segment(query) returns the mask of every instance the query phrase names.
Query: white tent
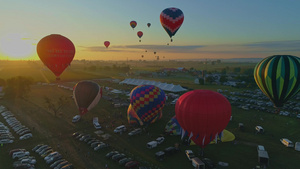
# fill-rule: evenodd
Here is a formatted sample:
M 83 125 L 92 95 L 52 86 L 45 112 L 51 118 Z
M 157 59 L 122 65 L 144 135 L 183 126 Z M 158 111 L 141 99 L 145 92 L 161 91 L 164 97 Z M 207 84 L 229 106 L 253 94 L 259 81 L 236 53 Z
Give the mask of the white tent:
M 164 83 L 153 81 L 146 80 L 140 79 L 132 79 L 128 78 L 130 79 L 126 79 L 118 83 L 120 84 L 124 84 L 137 85 L 135 86 L 140 85 L 153 85 L 158 87 L 165 91 L 176 92 L 186 91 L 187 89 L 184 88 L 179 85 L 170 84 L 166 83 Z

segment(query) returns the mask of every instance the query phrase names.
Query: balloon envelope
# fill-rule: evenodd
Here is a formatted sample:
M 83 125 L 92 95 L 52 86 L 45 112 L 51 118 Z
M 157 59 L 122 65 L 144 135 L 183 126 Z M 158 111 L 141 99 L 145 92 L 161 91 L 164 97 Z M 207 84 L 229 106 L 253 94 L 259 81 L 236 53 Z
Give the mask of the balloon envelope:
M 130 98 L 130 102 L 132 106 L 133 109 L 144 124 L 149 124 L 154 122 L 162 117 L 162 110 L 165 104 L 166 97 L 164 91 L 157 87 L 152 85 L 141 85 L 136 87 L 131 91 Z
M 222 95 L 216 92 L 208 90 L 194 90 L 184 94 L 180 96 L 176 103 L 175 108 L 176 117 L 179 123 L 183 130 L 189 133 L 189 138 L 195 142 L 195 143 L 203 148 L 219 135 L 227 125 L 230 119 L 231 113 L 231 106 L 228 100 Z
M 284 103 L 297 94 L 300 90 L 300 58 L 295 56 L 287 55 L 273 55 L 275 56 L 270 56 L 264 59 L 255 66 L 254 73 L 254 78 L 258 86 L 265 95 L 273 102 L 276 107 L 282 107 Z
M 142 31 L 138 31 L 137 34 L 137 35 L 140 39 L 143 35 L 143 32 Z
M 168 34 L 170 38 L 175 35 L 178 30 L 181 26 L 184 20 L 184 15 L 182 11 L 180 9 L 176 8 L 167 8 L 163 10 L 160 15 L 160 20 L 161 24 L 165 30 Z
M 92 81 L 86 81 L 88 80 L 84 81 L 81 81 L 76 84 L 73 89 L 73 96 L 75 103 L 79 110 L 81 116 L 85 114 L 95 106 L 96 106 L 102 96 L 102 90 L 100 86 L 96 83 Z
M 110 44 L 110 42 L 109 41 L 105 41 L 104 44 L 106 48 L 108 48 Z
M 147 23 L 147 26 L 150 27 L 151 25 L 151 23 Z
M 131 104 L 130 104 L 127 111 L 127 115 L 128 123 L 131 124 L 137 124 L 141 126 L 143 125 L 143 123 L 139 117 L 138 117 L 136 113 L 133 109 Z
M 37 47 L 37 53 L 41 61 L 54 73 L 57 78 L 59 81 L 59 77 L 65 69 L 69 66 L 73 59 L 75 54 L 75 47 L 73 43 L 67 38 L 61 35 L 56 34 L 52 34 L 43 38 L 38 42 Z
M 137 22 L 136 21 L 132 21 L 131 20 L 130 25 L 133 29 L 137 26 Z

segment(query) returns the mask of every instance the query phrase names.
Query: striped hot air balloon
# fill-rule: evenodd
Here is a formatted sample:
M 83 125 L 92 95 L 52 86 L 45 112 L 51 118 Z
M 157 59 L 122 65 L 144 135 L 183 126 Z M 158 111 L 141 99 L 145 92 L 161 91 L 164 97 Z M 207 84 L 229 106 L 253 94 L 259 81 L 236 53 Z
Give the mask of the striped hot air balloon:
M 162 11 L 160 15 L 160 20 L 161 24 L 170 37 L 172 43 L 172 35 L 173 37 L 181 26 L 184 20 L 184 15 L 183 13 L 180 9 L 172 7 L 173 8 L 167 8 Z
M 136 124 L 140 125 L 141 127 L 143 124 L 143 123 L 139 117 L 138 117 L 136 113 L 133 109 L 131 104 L 130 104 L 127 111 L 127 115 L 128 123 L 133 125 Z
M 264 59 L 255 66 L 254 73 L 254 78 L 258 86 L 265 95 L 270 98 L 270 99 L 274 104 L 276 108 L 282 107 L 284 103 L 297 94 L 300 90 L 300 58 L 295 56 L 287 55 L 273 55 L 275 56 L 270 56 Z

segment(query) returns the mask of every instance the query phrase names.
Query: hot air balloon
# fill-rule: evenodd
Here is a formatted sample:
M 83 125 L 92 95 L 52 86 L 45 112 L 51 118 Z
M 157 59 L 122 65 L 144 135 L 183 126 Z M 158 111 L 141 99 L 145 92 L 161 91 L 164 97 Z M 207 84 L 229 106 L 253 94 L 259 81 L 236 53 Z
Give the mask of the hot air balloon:
M 145 55 L 141 55 L 142 59 L 144 56 Z
M 203 148 L 219 135 L 224 129 L 227 125 L 230 119 L 231 115 L 231 106 L 228 100 L 222 95 L 216 92 L 208 90 L 194 90 L 184 94 L 180 96 L 176 103 L 175 108 L 176 117 L 178 121 L 184 132 L 188 132 L 189 138 L 195 142 L 198 145 Z
M 155 54 L 156 54 L 155 50 L 154 53 Z
M 142 126 L 143 124 L 143 123 L 139 117 L 138 117 L 136 113 L 133 109 L 131 104 L 130 104 L 127 111 L 127 115 L 128 123 L 134 125 L 136 124 Z
M 110 42 L 109 41 L 105 41 L 104 44 L 106 48 L 108 48 L 110 44 Z
M 137 34 L 137 36 L 141 39 L 142 35 L 143 37 L 143 32 L 142 31 L 138 31 Z M 142 41 L 140 40 L 139 40 L 140 43 Z
M 264 59 L 255 66 L 254 73 L 254 78 L 258 86 L 261 90 L 274 104 L 278 108 L 277 111 L 281 111 L 279 108 L 283 106 L 285 102 L 286 102 L 291 98 L 295 96 L 300 90 L 300 58 L 295 56 L 287 55 L 273 55 L 275 56 L 270 56 Z
M 165 133 L 169 133 L 171 135 L 181 135 L 182 131 L 182 129 L 176 118 L 176 115 L 172 117 L 166 125 L 165 128 Z
M 151 23 L 147 23 L 147 26 L 150 27 L 151 25 Z
M 69 66 L 73 59 L 75 54 L 75 47 L 73 43 L 67 38 L 61 35 L 56 34 L 52 34 L 43 38 L 38 42 L 37 47 L 37 53 L 40 59 L 55 75 L 56 76 L 56 80 L 60 80 L 60 76 L 65 69 Z
M 161 24 L 165 30 L 168 34 L 171 39 L 171 43 L 172 41 L 172 35 L 173 37 L 181 26 L 184 20 L 184 15 L 183 13 L 180 9 L 176 8 L 172 7 L 174 8 L 167 8 L 162 11 L 160 15 L 160 20 Z
M 132 21 L 131 20 L 130 25 L 133 29 L 137 26 L 137 22 L 136 21 Z
M 84 115 L 85 114 L 95 106 L 96 106 L 102 96 L 102 88 L 96 83 L 92 81 L 84 80 L 86 81 L 81 81 L 76 84 L 73 89 L 73 97 L 75 101 L 75 103 L 79 110 L 79 114 L 82 115 Z
M 141 85 L 136 87 L 131 91 L 130 98 L 130 102 L 134 111 L 135 111 L 137 115 L 141 120 L 146 125 L 154 122 L 162 117 L 162 110 L 165 104 L 166 97 L 164 91 L 157 87 L 153 85 Z

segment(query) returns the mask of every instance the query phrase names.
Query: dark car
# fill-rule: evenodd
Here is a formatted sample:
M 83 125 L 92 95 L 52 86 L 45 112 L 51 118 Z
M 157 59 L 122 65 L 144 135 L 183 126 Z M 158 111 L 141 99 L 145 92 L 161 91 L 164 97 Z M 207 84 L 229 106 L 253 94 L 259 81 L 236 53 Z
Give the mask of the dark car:
M 74 137 L 77 137 L 80 133 L 79 132 L 75 132 L 71 135 Z
M 174 147 L 169 147 L 164 150 L 164 151 L 166 155 L 171 155 L 177 152 L 179 150 Z
M 119 153 L 118 151 L 112 151 L 106 154 L 107 159 L 108 158 L 111 158 L 112 156 Z
M 46 161 L 47 164 L 51 164 L 56 161 L 62 159 L 62 156 L 59 154 L 56 155 Z
M 69 162 L 68 161 L 64 161 L 60 163 L 53 169 L 60 169 L 64 166 L 69 164 Z
M 39 144 L 33 148 L 32 151 L 34 151 L 34 152 L 39 148 L 42 146 L 43 146 L 43 144 Z
M 210 169 L 216 168 L 215 167 L 215 163 L 214 165 L 213 161 L 208 158 L 204 158 L 203 157 L 202 162 L 205 163 L 205 168 Z
M 127 156 L 124 154 L 116 154 L 111 157 L 111 158 L 116 161 L 118 161 L 123 158 Z
M 90 137 L 89 138 L 85 138 L 84 141 L 85 142 L 87 142 L 94 139 L 95 138 Z
M 98 144 L 104 143 L 100 141 L 95 141 L 97 142 L 93 142 L 91 145 L 92 148 L 94 148 L 98 146 Z
M 80 138 L 85 134 L 82 133 L 78 135 L 74 138 L 78 139 Z
M 95 142 L 99 141 L 99 142 L 101 141 L 95 138 L 94 138 L 86 143 L 89 145 Z
M 66 165 L 60 168 L 63 169 L 74 169 L 73 165 L 71 164 L 67 164 L 69 165 Z
M 131 162 L 127 162 L 125 165 L 125 167 L 126 169 L 130 169 L 137 168 L 139 166 L 139 162 L 135 161 L 129 161 Z
M 50 165 L 50 168 L 54 168 L 55 167 L 59 164 L 67 160 L 63 159 L 61 159 L 54 162 L 54 163 Z
M 124 165 L 128 162 L 133 160 L 130 158 L 123 158 L 119 160 L 119 164 L 122 165 Z

